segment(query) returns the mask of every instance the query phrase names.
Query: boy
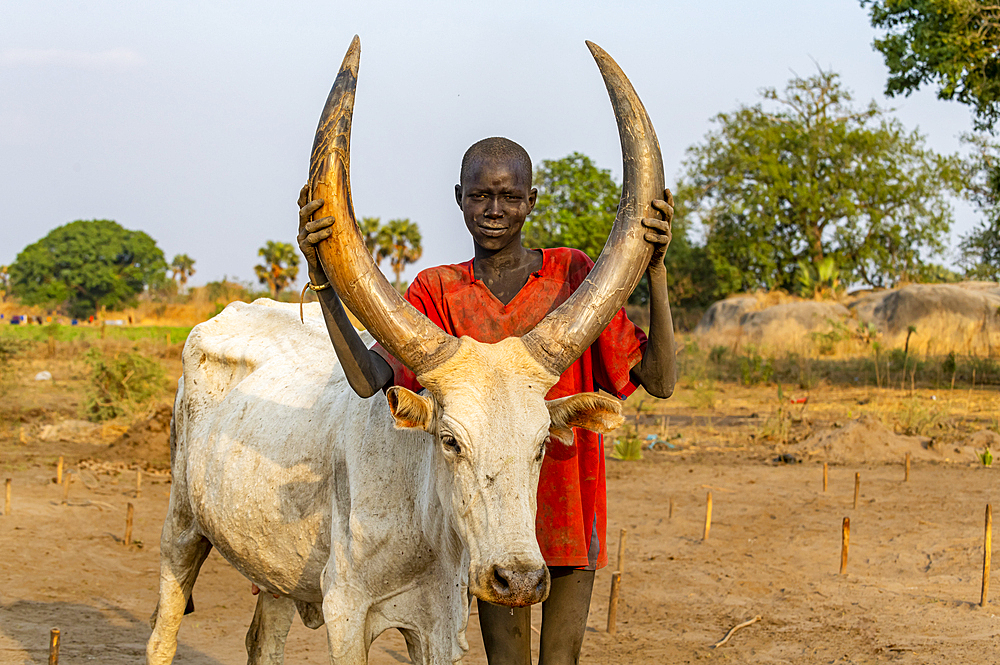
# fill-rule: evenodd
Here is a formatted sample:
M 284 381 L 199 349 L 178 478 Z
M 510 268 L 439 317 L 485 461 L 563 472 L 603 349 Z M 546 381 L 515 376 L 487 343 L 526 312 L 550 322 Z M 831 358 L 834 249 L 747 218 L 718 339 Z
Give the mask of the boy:
M 566 248 L 535 250 L 523 247 L 520 230 L 536 202 L 537 190 L 531 187 L 531 160 L 522 147 L 507 139 L 490 137 L 473 145 L 465 154 L 455 195 L 474 243 L 475 254 L 471 262 L 423 270 L 408 289 L 406 299 L 446 332 L 490 343 L 526 333 L 573 292 L 594 265 L 584 253 Z M 551 575 L 551 591 L 543 606 L 539 664 L 578 663 L 587 620 L 595 570 L 606 565 L 606 499 L 603 450 L 599 435 L 577 429 L 573 446 L 551 446 L 546 452 L 539 480 L 536 534 Z M 546 397 L 550 399 L 601 388 L 624 399 L 641 384 L 653 396 L 669 398 L 675 382 L 674 344 L 663 257 L 671 239 L 672 197 L 668 190 L 664 200 L 651 202 L 664 219 L 644 219 L 645 239 L 655 247 L 646 273 L 650 284 L 650 330 L 649 339 L 619 311 L 595 343 L 569 368 Z M 370 350 L 363 345 L 332 288 L 317 291 L 332 341 L 352 388 L 363 398 L 394 384 L 420 391 L 414 374 L 377 345 Z M 477 605 L 486 649 L 490 665 L 530 664 L 530 609 L 501 607 L 482 602 Z M 336 219 L 309 220 L 323 201 L 306 202 L 307 188 L 300 195 L 299 244 L 309 266 L 311 284 L 328 283 L 314 245 L 330 235 Z

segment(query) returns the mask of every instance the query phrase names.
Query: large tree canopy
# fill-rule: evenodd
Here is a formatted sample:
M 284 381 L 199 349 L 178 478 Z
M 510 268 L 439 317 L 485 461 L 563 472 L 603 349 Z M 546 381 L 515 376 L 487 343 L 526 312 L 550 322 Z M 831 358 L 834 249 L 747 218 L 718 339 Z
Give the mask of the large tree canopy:
M 534 182 L 539 194 L 535 209 L 525 224 L 523 233 L 526 246 L 537 248 L 568 247 L 579 249 L 595 260 L 603 249 L 616 216 L 622 188 L 614 179 L 609 170 L 598 167 L 588 156 L 575 152 L 561 159 L 542 161 L 535 171 Z M 672 241 L 665 258 L 670 280 L 671 302 L 687 304 L 707 302 L 713 291 L 714 277 L 706 260 L 704 248 L 692 246 L 688 236 L 685 215 L 677 214 L 672 227 Z M 629 302 L 643 304 L 648 300 L 648 288 L 644 277 Z
M 539 191 L 535 209 L 525 224 L 523 232 L 525 244 L 531 247 L 543 248 L 567 246 L 579 249 L 595 260 L 603 248 L 615 218 L 622 188 L 613 179 L 609 170 L 597 167 L 588 156 L 575 152 L 559 160 L 543 160 L 535 170 L 534 184 Z
M 885 92 L 890 95 L 909 94 L 924 84 L 933 83 L 938 85 L 938 98 L 958 101 L 973 108 L 979 129 L 990 128 L 1000 116 L 1000 3 L 994 0 L 860 0 L 862 7 L 868 6 L 873 27 L 887 31 L 885 36 L 874 41 L 874 48 L 883 54 L 890 73 Z
M 24 249 L 10 267 L 11 291 L 26 304 L 60 307 L 73 316 L 88 316 L 101 307 L 114 308 L 127 304 L 148 285 L 156 286 L 165 281 L 167 265 L 163 253 L 145 232 L 127 230 L 112 220 L 77 220 L 53 230 L 40 240 Z
M 781 93 L 772 88 L 763 91 L 764 102 L 714 117 L 717 129 L 708 133 L 703 143 L 689 148 L 679 195 L 678 215 L 687 223 L 700 222 L 705 230 L 706 249 L 715 267 L 719 295 L 743 290 L 793 288 L 799 260 L 818 268 L 826 256 L 832 257 L 844 278 L 878 287 L 921 277 L 928 256 L 942 253 L 953 216 L 946 194 L 958 190 L 961 170 L 958 157 L 943 157 L 924 147 L 923 136 L 909 131 L 873 103 L 857 109 L 835 73 L 822 71 L 808 78 L 794 77 Z

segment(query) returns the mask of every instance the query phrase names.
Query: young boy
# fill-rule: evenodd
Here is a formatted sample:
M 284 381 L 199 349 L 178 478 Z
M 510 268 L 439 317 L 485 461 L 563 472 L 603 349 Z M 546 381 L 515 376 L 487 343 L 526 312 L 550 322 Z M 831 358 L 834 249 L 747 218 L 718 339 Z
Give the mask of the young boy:
M 564 248 L 536 250 L 523 247 L 521 230 L 536 201 L 530 157 L 522 147 L 505 138 L 488 138 L 473 145 L 464 155 L 456 198 L 476 247 L 472 261 L 423 270 L 409 287 L 405 298 L 449 334 L 491 343 L 528 332 L 577 288 L 594 264 L 581 251 Z M 536 534 L 551 575 L 551 591 L 543 606 L 539 664 L 578 663 L 586 625 L 595 571 L 607 564 L 604 454 L 600 435 L 577 429 L 572 447 L 552 446 L 546 452 L 539 480 Z M 624 399 L 640 385 L 656 397 L 669 398 L 675 382 L 674 344 L 663 257 L 671 239 L 672 197 L 668 190 L 665 199 L 651 202 L 664 219 L 644 218 L 645 239 L 655 247 L 647 271 L 650 289 L 650 329 L 649 338 L 620 311 L 590 348 L 570 367 L 547 395 L 548 399 L 601 389 Z M 420 391 L 415 375 L 379 346 L 367 350 L 348 319 L 333 288 L 317 292 L 331 338 L 352 388 L 364 398 L 395 384 Z M 477 604 L 489 664 L 530 664 L 530 608 L 509 608 L 481 602 Z M 323 201 L 306 202 L 307 188 L 300 195 L 299 245 L 308 263 L 311 284 L 328 282 L 316 255 L 315 244 L 330 236 L 335 219 L 310 220 Z

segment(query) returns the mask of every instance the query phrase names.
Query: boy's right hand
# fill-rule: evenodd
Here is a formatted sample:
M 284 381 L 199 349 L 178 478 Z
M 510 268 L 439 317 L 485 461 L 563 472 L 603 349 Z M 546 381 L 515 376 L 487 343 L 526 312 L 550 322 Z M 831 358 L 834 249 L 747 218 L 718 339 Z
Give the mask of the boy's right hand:
M 324 284 L 328 281 L 322 266 L 318 258 L 315 245 L 331 235 L 335 221 L 334 217 L 327 217 L 312 221 L 312 215 L 324 205 L 324 199 L 308 201 L 308 184 L 301 189 L 298 200 L 299 212 L 299 226 L 297 239 L 299 247 L 307 262 L 311 284 L 318 285 Z

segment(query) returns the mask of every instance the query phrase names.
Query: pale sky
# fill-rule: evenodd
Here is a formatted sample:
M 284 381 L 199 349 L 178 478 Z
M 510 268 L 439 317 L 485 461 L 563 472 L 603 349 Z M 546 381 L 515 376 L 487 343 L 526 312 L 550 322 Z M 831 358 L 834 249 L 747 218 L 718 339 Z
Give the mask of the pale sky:
M 473 248 L 452 195 L 463 151 L 477 139 L 502 134 L 524 145 L 536 163 L 580 151 L 620 176 L 621 158 L 616 127 L 602 80 L 583 40 L 593 40 L 610 53 L 628 75 L 647 108 L 660 140 L 669 185 L 678 179 L 685 148 L 702 140 L 715 114 L 757 101 L 761 87 L 783 87 L 793 72 L 807 76 L 819 65 L 837 71 L 860 104 L 871 99 L 892 107 L 908 129 L 919 127 L 935 150 L 958 151 L 958 135 L 971 129 L 970 112 L 960 104 L 938 101 L 931 90 L 887 101 L 882 95 L 887 73 L 865 11 L 853 0 L 800 0 L 689 2 L 372 2 L 220 2 L 181 0 L 158 2 L 0 0 L 0 264 L 10 264 L 20 250 L 56 227 L 77 219 L 107 218 L 152 235 L 169 259 L 182 252 L 196 259 L 195 285 L 224 277 L 251 280 L 258 249 L 268 240 L 295 241 L 297 192 L 305 180 L 318 115 L 352 36 L 361 35 L 362 53 L 352 143 L 352 186 L 358 216 L 407 217 L 419 224 L 424 237 L 424 257 L 406 272 L 410 279 L 420 268 L 470 259 Z M 976 214 L 962 204 L 953 239 L 977 222 Z

